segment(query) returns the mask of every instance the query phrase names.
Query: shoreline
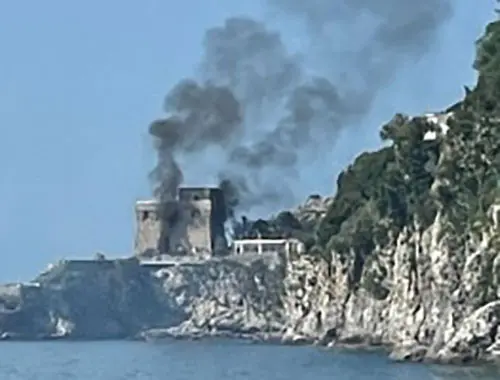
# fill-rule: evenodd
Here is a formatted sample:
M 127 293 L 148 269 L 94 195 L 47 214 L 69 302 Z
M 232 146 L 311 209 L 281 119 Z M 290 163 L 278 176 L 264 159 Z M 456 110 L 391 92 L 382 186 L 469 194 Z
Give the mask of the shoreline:
M 386 344 L 378 344 L 376 345 L 364 343 L 354 344 L 340 342 L 333 344 L 321 344 L 316 341 L 302 341 L 282 340 L 277 337 L 273 339 L 266 339 L 250 334 L 232 334 L 224 332 L 217 334 L 200 334 L 196 336 L 188 334 L 173 336 L 175 335 L 164 336 L 160 338 L 148 339 L 137 337 L 115 338 L 111 337 L 107 338 L 52 337 L 45 337 L 35 338 L 21 337 L 5 339 L 0 339 L 0 344 L 13 343 L 51 343 L 55 342 L 66 343 L 93 343 L 116 342 L 132 342 L 146 344 L 159 344 L 171 342 L 185 341 L 195 343 L 199 341 L 204 341 L 215 342 L 219 341 L 230 342 L 238 342 L 248 345 L 264 345 L 290 347 L 306 347 L 316 349 L 334 354 L 337 351 L 347 352 L 353 355 L 367 353 L 376 353 L 382 355 L 390 362 L 396 364 L 401 363 L 419 365 L 431 365 L 443 367 L 479 368 L 486 365 L 500 368 L 500 361 L 496 360 L 477 360 L 461 362 L 434 360 L 427 358 L 423 360 L 398 360 L 391 357 L 391 346 Z
M 380 353 L 391 363 L 407 363 L 428 365 L 475 368 L 485 366 L 491 366 L 500 368 L 500 360 L 494 357 L 469 360 L 462 358 L 453 358 L 446 360 L 426 356 L 428 347 L 410 345 L 403 347 L 395 347 L 389 344 L 378 343 L 376 344 L 367 342 L 351 343 L 339 341 L 321 342 L 321 339 L 291 339 L 282 334 L 277 333 L 273 336 L 269 336 L 268 333 L 238 333 L 233 331 L 191 332 L 177 333 L 160 328 L 142 331 L 134 336 L 93 338 L 70 336 L 42 336 L 38 337 L 14 336 L 0 339 L 0 343 L 46 343 L 50 342 L 73 343 L 118 342 L 134 342 L 148 344 L 159 344 L 167 342 L 186 341 L 192 342 L 205 341 L 214 341 L 239 342 L 251 345 L 255 344 L 260 345 L 307 347 L 316 349 L 334 354 L 336 350 L 354 354 L 369 353 Z M 409 352 L 420 349 L 425 350 L 419 358 L 413 356 L 403 357 L 394 354 L 400 349 Z

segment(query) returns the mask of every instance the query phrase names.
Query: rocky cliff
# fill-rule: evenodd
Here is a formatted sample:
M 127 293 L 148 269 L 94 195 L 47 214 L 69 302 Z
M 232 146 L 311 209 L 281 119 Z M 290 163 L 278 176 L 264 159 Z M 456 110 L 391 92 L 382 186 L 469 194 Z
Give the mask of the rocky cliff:
M 282 213 L 275 220 L 258 222 L 259 234 L 278 234 L 284 231 L 307 241 L 308 253 L 294 259 L 273 255 L 257 257 L 223 258 L 165 268 L 145 268 L 133 259 L 127 260 L 84 262 L 60 262 L 30 284 L 6 286 L 0 289 L 0 329 L 3 338 L 99 338 L 140 337 L 145 338 L 225 335 L 291 342 L 307 342 L 325 345 L 344 344 L 382 345 L 391 349 L 394 359 L 429 360 L 452 362 L 496 359 L 500 354 L 500 121 L 500 22 L 492 22 L 478 43 L 475 66 L 479 80 L 473 89 L 466 88 L 464 99 L 442 113 L 411 117 L 399 114 L 382 127 L 381 134 L 386 146 L 378 151 L 361 154 L 338 178 L 336 195 L 324 199 L 315 196 L 294 212 Z
M 3 339 L 52 339 L 61 338 L 84 339 L 96 339 L 125 338 L 145 327 L 177 323 L 185 317 L 175 311 L 151 280 L 151 276 L 140 267 L 135 259 L 130 260 L 62 261 L 52 266 L 32 282 L 27 284 L 7 285 L 0 287 L 0 329 Z
M 217 258 L 205 261 L 164 267 L 160 266 L 142 266 L 137 259 L 112 260 L 62 261 L 52 266 L 30 283 L 4 285 L 0 287 L 0 333 L 2 339 L 82 339 L 157 338 L 162 336 L 193 337 L 212 335 L 226 335 L 266 339 L 272 336 L 280 336 L 285 321 L 283 300 L 286 259 L 279 255 L 265 254 L 260 256 L 254 255 L 231 258 Z
M 398 359 L 418 360 L 429 359 L 447 362 L 494 359 L 498 353 L 499 338 L 500 302 L 497 295 L 500 260 L 487 232 L 480 241 L 469 240 L 465 253 L 450 245 L 443 229 L 443 217 L 439 215 L 430 227 L 419 233 L 402 232 L 385 247 L 378 247 L 364 264 L 357 282 L 355 256 L 343 255 L 333 252 L 329 262 L 322 256 L 307 255 L 291 259 L 278 255 L 248 256 L 210 260 L 202 263 L 152 268 L 141 267 L 136 259 L 114 261 L 62 262 L 52 267 L 30 284 L 5 286 L 0 291 L 0 329 L 3 339 L 102 339 L 131 338 L 156 339 L 168 337 L 195 338 L 207 336 L 224 336 L 290 343 L 307 343 L 325 345 L 341 345 L 385 346 L 392 350 L 392 356 Z M 456 257 L 465 257 L 465 262 L 459 263 Z
M 313 257 L 294 264 L 290 274 L 302 271 L 302 287 L 288 313 L 295 321 L 289 334 L 312 338 L 323 335 L 323 342 L 353 342 L 382 343 L 392 346 L 394 358 L 433 359 L 444 361 L 462 361 L 494 357 L 500 353 L 500 335 L 498 331 L 500 298 L 499 212 L 500 207 L 500 109 L 498 100 L 500 79 L 500 25 L 498 21 L 488 25 L 485 35 L 478 41 L 475 67 L 478 72 L 478 84 L 472 89 L 466 88 L 464 99 L 444 112 L 416 117 L 397 115 L 381 129 L 381 137 L 389 143 L 384 149 L 359 156 L 353 164 L 339 176 L 337 194 L 316 228 L 316 244 L 309 252 Z

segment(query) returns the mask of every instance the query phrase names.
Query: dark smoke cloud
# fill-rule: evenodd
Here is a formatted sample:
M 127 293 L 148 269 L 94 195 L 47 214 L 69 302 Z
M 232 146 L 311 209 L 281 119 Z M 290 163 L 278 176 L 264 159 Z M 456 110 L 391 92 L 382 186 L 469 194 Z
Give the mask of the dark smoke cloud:
M 380 89 L 381 82 L 387 81 L 391 75 L 404 64 L 419 58 L 433 46 L 437 39 L 439 30 L 452 14 L 452 0 L 423 0 L 419 1 L 397 0 L 311 0 L 306 2 L 299 0 L 266 0 L 270 7 L 275 10 L 279 15 L 299 21 L 307 28 L 309 40 L 319 48 L 325 62 L 330 66 L 333 58 L 339 58 L 337 41 L 343 39 L 342 54 L 347 56 L 346 62 L 349 67 L 349 74 L 359 75 L 366 81 L 364 89 L 372 94 Z
M 229 142 L 241 123 L 241 112 L 239 103 L 229 88 L 217 86 L 209 83 L 201 85 L 192 80 L 183 80 L 173 88 L 166 98 L 164 109 L 170 115 L 166 118 L 151 123 L 149 132 L 155 139 L 155 143 L 158 154 L 158 164 L 151 174 L 151 178 L 156 185 L 155 193 L 157 197 L 166 201 L 175 198 L 176 192 L 183 179 L 182 172 L 176 160 L 175 154 L 188 154 L 204 148 L 208 145 L 214 144 L 223 146 Z
M 299 85 L 290 92 L 284 107 L 283 116 L 272 130 L 261 134 L 260 138 L 255 143 L 237 146 L 229 154 L 229 165 L 234 168 L 232 173 L 225 173 L 226 177 L 235 182 L 240 192 L 241 201 L 239 206 L 246 209 L 267 203 L 281 205 L 294 199 L 293 187 L 288 186 L 299 173 L 295 169 L 300 163 L 300 155 L 304 154 L 303 149 L 323 145 L 327 142 L 333 142 L 342 128 L 341 120 L 345 120 L 350 111 L 345 107 L 335 87 L 326 78 L 312 78 L 309 82 Z M 262 169 L 276 168 L 275 175 L 267 175 L 272 180 L 267 183 L 261 178 L 264 177 Z M 237 168 L 244 168 L 243 176 Z
M 422 0 L 417 2 L 394 0 L 310 0 L 306 2 L 299 0 L 266 0 L 270 6 L 281 13 L 285 13 L 305 23 L 308 28 L 316 33 L 324 33 L 331 24 L 352 24 L 363 17 L 366 22 L 366 16 L 372 17 L 374 26 L 381 41 L 391 44 L 395 43 L 406 47 L 410 47 L 420 41 L 431 43 L 430 38 L 434 39 L 436 31 L 452 14 L 451 0 Z
M 335 87 L 325 78 L 313 78 L 310 82 L 296 87 L 289 95 L 284 110 L 285 115 L 277 124 L 276 128 L 264 134 L 262 138 L 250 147 L 240 146 L 234 149 L 230 154 L 231 161 L 249 168 L 261 168 L 270 165 L 285 167 L 293 167 L 297 162 L 301 147 L 314 139 L 324 127 L 330 129 L 328 135 L 335 135 L 335 126 L 339 121 L 340 117 L 346 113 L 340 97 Z
M 262 107 L 279 103 L 287 94 L 290 89 L 299 82 L 302 74 L 299 59 L 288 52 L 279 33 L 269 30 L 263 23 L 244 17 L 236 17 L 226 20 L 223 26 L 209 29 L 206 33 L 204 40 L 205 53 L 200 67 L 203 78 L 228 87 L 234 92 L 240 101 L 248 107 Z M 256 112 L 253 108 L 250 112 Z
M 184 177 L 176 160 L 179 156 L 196 158 L 199 153 L 213 146 L 221 147 L 223 152 L 217 172 L 206 174 L 206 181 L 218 180 L 228 199 L 228 207 L 247 210 L 259 205 L 271 211 L 290 205 L 294 200 L 294 187 L 300 180 L 301 169 L 308 160 L 327 154 L 333 149 L 339 134 L 356 126 L 370 110 L 374 100 L 400 68 L 415 61 L 428 51 L 437 39 L 439 29 L 451 14 L 451 2 L 447 0 L 422 0 L 418 1 L 392 0 L 267 0 L 270 9 L 277 10 L 279 15 L 302 25 L 312 48 L 299 54 L 290 53 L 280 34 L 261 22 L 245 17 L 231 17 L 221 26 L 209 29 L 204 38 L 204 51 L 197 80 L 182 80 L 167 96 L 165 106 L 168 117 L 153 123 L 149 129 L 157 142 L 158 164 L 152 174 L 158 197 L 171 200 Z M 322 69 L 310 75 L 310 57 L 322 63 Z M 323 170 L 329 177 L 333 174 Z

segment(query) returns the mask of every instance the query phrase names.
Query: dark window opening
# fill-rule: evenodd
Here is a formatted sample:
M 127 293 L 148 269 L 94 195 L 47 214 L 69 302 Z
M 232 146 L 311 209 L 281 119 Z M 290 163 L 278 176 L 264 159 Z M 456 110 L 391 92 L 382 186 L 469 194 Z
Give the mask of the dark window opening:
M 149 211 L 144 211 L 142 214 L 142 221 L 144 221 L 149 218 Z
M 195 193 L 192 197 L 192 200 L 197 201 L 201 200 L 200 199 L 200 196 L 196 194 Z

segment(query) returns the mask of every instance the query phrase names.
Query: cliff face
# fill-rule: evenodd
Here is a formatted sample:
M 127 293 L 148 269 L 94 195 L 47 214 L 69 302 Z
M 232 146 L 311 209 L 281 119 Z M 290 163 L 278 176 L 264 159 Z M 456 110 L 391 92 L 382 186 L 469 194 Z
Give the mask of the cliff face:
M 2 339 L 78 339 L 155 338 L 166 336 L 193 337 L 211 335 L 223 335 L 266 338 L 280 333 L 285 320 L 283 303 L 285 267 L 285 259 L 278 255 L 263 255 L 259 256 L 222 259 L 216 259 L 196 264 L 186 264 L 165 268 L 148 268 L 141 266 L 136 259 L 121 260 L 79 261 L 60 262 L 41 274 L 33 283 L 4 286 L 0 288 L 0 333 Z
M 381 137 L 390 144 L 381 150 L 362 154 L 338 177 L 338 191 L 315 228 L 315 244 L 309 251 L 309 256 L 290 264 L 287 279 L 287 315 L 292 316 L 287 334 L 290 338 L 315 340 L 319 335 L 324 343 L 338 342 L 392 345 L 394 358 L 433 359 L 444 361 L 464 361 L 497 356 L 500 352 L 500 335 L 498 331 L 500 298 L 499 214 L 500 210 L 500 109 L 499 105 L 500 63 L 500 22 L 488 24 L 485 35 L 478 41 L 475 67 L 479 74 L 478 83 L 473 89 L 466 88 L 464 99 L 443 113 L 411 117 L 399 114 L 381 129 Z
M 212 335 L 224 335 L 263 339 L 268 339 L 276 336 L 280 337 L 287 318 L 284 314 L 284 280 L 286 273 L 286 261 L 283 256 L 268 255 L 245 257 L 217 259 L 201 264 L 176 266 L 155 271 L 154 276 L 161 285 L 163 293 L 170 299 L 176 310 L 180 310 L 186 317 L 182 323 L 164 328 L 147 330 L 140 335 L 146 338 L 156 338 L 164 336 L 183 337 L 194 337 Z
M 148 273 L 142 270 L 135 259 L 128 260 L 75 262 L 75 261 L 60 262 L 39 276 L 33 283 L 17 286 L 17 295 L 0 288 L 0 299 L 4 306 L 0 312 L 0 330 L 4 339 L 20 339 L 69 338 L 78 339 L 123 338 L 146 327 L 176 323 L 185 317 L 175 311 L 159 291 Z M 11 303 L 5 308 L 7 298 Z
M 305 257 L 291 264 L 286 281 L 287 285 L 287 315 L 291 316 L 287 334 L 290 339 L 318 340 L 324 344 L 347 343 L 376 345 L 383 344 L 392 347 L 392 357 L 399 359 L 453 361 L 463 361 L 493 358 L 500 353 L 500 332 L 498 328 L 500 320 L 500 257 L 491 233 L 485 232 L 479 240 L 469 239 L 464 246 L 456 246 L 448 234 L 443 232 L 443 219 L 439 214 L 432 225 L 420 232 L 410 232 L 406 228 L 389 244 L 383 248 L 378 247 L 371 258 L 365 264 L 358 282 L 353 281 L 356 272 L 355 253 L 347 257 L 334 253 L 330 264 L 321 258 Z

